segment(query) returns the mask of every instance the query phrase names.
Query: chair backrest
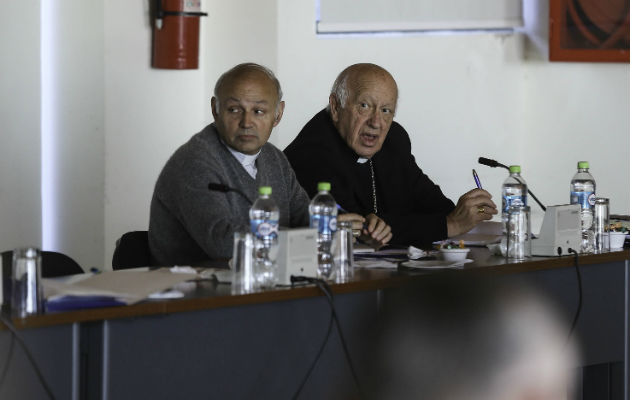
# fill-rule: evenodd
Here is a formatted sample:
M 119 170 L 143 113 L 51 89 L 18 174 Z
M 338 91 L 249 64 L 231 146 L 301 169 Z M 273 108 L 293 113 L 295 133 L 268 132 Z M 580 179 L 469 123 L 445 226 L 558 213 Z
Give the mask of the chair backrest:
M 70 257 L 64 254 L 52 251 L 41 251 L 42 265 L 42 277 L 48 278 L 76 274 L 84 273 L 84 271 L 80 265 Z M 9 250 L 1 253 L 3 266 L 12 266 L 13 251 Z M 11 271 L 11 268 L 4 268 L 2 270 Z
M 148 231 L 132 231 L 124 234 L 117 241 L 112 260 L 112 266 L 114 270 L 129 268 L 149 266 L 151 265 L 151 258 L 148 241 Z

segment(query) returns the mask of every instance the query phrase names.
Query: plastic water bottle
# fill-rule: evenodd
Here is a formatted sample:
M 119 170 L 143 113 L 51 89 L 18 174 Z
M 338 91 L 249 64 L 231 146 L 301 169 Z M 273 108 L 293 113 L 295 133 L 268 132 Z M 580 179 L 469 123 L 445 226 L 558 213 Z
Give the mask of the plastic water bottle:
M 271 197 L 272 189 L 268 186 L 263 186 L 259 188 L 259 196 L 250 209 L 249 213 L 251 230 L 256 239 L 256 266 L 255 270 L 256 280 L 260 287 L 272 287 L 277 281 L 276 261 L 278 249 L 279 208 Z
M 593 251 L 594 240 L 593 221 L 593 209 L 595 202 L 596 183 L 593 177 L 589 172 L 589 163 L 585 161 L 581 161 L 577 163 L 577 172 L 573 177 L 570 184 L 570 204 L 580 204 L 581 208 L 581 221 L 582 237 L 581 252 L 585 253 L 589 253 Z
M 318 185 L 318 193 L 312 200 L 309 205 L 310 223 L 310 228 L 318 228 L 318 272 L 321 277 L 330 279 L 334 268 L 334 261 L 331 252 L 331 247 L 334 235 L 337 229 L 337 206 L 335 201 L 329 192 L 331 188 L 330 182 L 320 182 Z
M 520 176 L 521 167 L 517 165 L 511 165 L 509 168 L 510 174 L 504 182 L 502 186 L 502 211 L 503 231 L 504 235 L 507 231 L 508 215 L 509 208 L 514 205 L 520 205 L 527 206 L 527 186 L 525 180 Z

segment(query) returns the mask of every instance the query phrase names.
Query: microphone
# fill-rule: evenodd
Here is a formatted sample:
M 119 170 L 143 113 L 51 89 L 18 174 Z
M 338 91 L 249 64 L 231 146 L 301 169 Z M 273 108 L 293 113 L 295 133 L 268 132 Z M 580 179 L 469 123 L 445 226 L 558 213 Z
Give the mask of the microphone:
M 479 157 L 478 159 L 478 163 L 491 167 L 495 168 L 496 167 L 500 167 L 509 170 L 509 167 L 505 166 L 505 165 L 500 163 L 495 160 L 490 159 L 483 157 Z M 528 187 L 527 191 L 528 193 L 535 201 L 540 207 L 543 211 L 546 211 L 546 208 L 539 200 L 531 191 Z
M 495 168 L 496 167 L 500 167 L 509 170 L 509 167 L 497 162 L 498 161 L 482 157 L 478 157 L 478 163 L 491 167 Z
M 226 193 L 231 191 L 236 193 L 240 195 L 242 197 L 251 205 L 254 203 L 240 190 L 221 183 L 216 183 L 212 182 L 208 184 L 208 189 L 211 191 L 216 191 Z

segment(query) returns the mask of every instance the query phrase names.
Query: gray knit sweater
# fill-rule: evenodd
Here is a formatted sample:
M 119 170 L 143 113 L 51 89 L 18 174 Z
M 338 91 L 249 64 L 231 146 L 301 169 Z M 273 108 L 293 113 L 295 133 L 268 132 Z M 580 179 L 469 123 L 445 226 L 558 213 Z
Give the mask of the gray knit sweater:
M 264 145 L 256 161 L 257 175 L 255 180 L 251 177 L 219 138 L 215 125 L 211 124 L 195 135 L 171 156 L 157 180 L 151 204 L 149 230 L 149 242 L 153 264 L 158 265 L 195 265 L 211 259 L 230 258 L 232 254 L 233 235 L 236 230 L 249 230 L 249 203 L 237 193 L 209 191 L 208 183 L 219 183 L 242 190 L 252 202 L 256 200 L 259 186 L 272 186 L 272 197 L 280 209 L 280 226 L 291 227 L 308 225 L 308 208 L 309 198 L 297 181 L 295 175 L 284 154 L 269 142 Z

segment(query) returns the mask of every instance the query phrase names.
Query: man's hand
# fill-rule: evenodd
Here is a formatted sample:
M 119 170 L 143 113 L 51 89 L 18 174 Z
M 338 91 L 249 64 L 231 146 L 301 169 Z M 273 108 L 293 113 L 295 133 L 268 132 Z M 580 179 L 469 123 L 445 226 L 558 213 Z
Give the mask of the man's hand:
M 377 249 L 388 243 L 392 239 L 391 227 L 385 223 L 386 222 L 373 213 L 365 216 L 366 226 L 361 231 L 360 240 L 373 248 Z
M 342 214 L 339 214 L 337 217 L 338 222 L 345 221 L 350 221 L 352 224 L 352 230 L 355 231 L 361 231 L 365 222 L 365 218 L 358 214 L 352 213 L 346 213 Z
M 492 199 L 490 193 L 482 189 L 473 189 L 460 197 L 455 209 L 447 216 L 447 221 L 448 237 L 456 236 L 467 232 L 480 222 L 485 220 L 489 220 L 498 213 L 497 208 Z

